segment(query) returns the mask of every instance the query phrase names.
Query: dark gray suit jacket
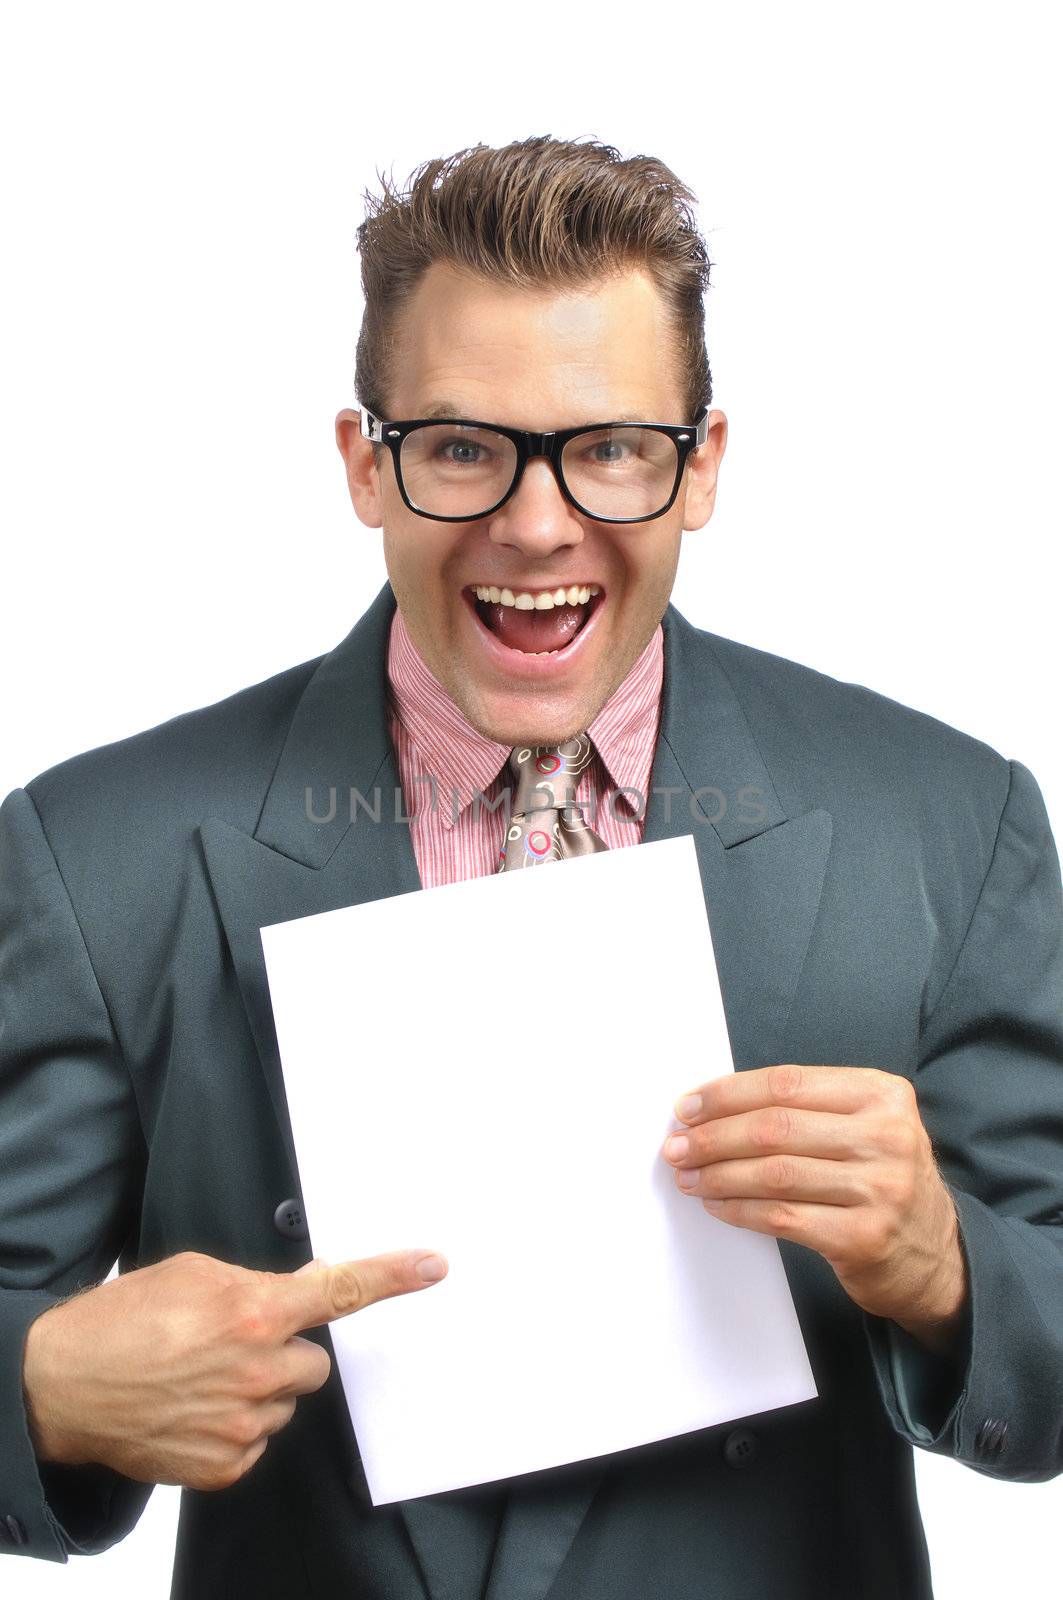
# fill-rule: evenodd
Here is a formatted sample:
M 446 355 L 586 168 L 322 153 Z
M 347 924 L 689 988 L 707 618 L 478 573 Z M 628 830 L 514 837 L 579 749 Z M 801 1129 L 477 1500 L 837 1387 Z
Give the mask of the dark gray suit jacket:
M 373 1509 L 335 1370 L 245 1478 L 226 1492 L 183 1492 L 173 1595 L 188 1600 L 254 1594 L 260 1600 L 547 1600 L 703 1600 L 919 1600 L 931 1592 L 910 1447 L 920 1445 L 1005 1480 L 1044 1480 L 1063 1469 L 1063 949 L 1058 858 L 1033 775 L 974 739 L 867 690 L 692 627 L 671 607 L 665 618 L 665 696 L 645 838 L 694 834 L 737 1068 L 783 1061 L 864 1065 L 910 1075 L 958 1210 L 973 1292 L 959 1367 L 941 1364 L 893 1325 L 859 1312 L 815 1252 L 781 1245 L 820 1397 L 806 1403 L 551 1472 Z M 38 1466 L 26 1432 L 19 1363 L 29 1321 L 75 1287 L 189 1248 L 259 1269 L 291 1271 L 309 1257 L 258 931 L 264 924 L 420 887 L 408 829 L 389 803 L 398 781 L 384 713 L 384 647 L 394 599 L 388 587 L 337 649 L 219 703 L 63 763 L 7 797 L 0 819 L 0 1549 L 53 1560 L 107 1548 L 133 1528 L 150 1490 L 103 1467 Z M 388 1073 L 402 1023 L 376 1017 L 365 994 L 367 1064 Z M 350 821 L 347 793 L 382 791 L 381 822 Z M 676 1091 L 711 1074 L 712 1062 L 675 1061 Z

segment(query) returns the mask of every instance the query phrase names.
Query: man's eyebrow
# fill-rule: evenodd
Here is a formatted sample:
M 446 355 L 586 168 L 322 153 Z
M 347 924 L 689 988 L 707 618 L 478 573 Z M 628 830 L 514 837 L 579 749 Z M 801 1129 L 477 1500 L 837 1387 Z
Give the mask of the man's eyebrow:
M 420 414 L 424 419 L 437 418 L 460 418 L 471 414 L 451 400 L 442 399 L 434 402 L 423 410 Z
M 418 414 L 425 420 L 440 418 L 473 418 L 477 420 L 488 420 L 476 418 L 474 413 L 450 399 L 437 399 Z M 598 415 L 587 419 L 586 423 L 573 424 L 573 426 L 591 426 L 610 421 L 624 421 L 636 423 L 651 422 L 659 420 L 637 409 L 617 411 L 608 416 Z

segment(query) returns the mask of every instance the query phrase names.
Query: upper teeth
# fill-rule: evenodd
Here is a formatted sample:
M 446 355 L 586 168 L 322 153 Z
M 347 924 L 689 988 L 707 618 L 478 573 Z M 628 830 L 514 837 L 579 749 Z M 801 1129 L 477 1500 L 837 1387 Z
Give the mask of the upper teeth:
M 508 588 L 500 588 L 494 586 L 476 585 L 474 590 L 478 600 L 523 609 L 550 609 L 554 606 L 584 604 L 592 597 L 600 593 L 600 585 L 573 586 L 534 593 L 527 591 L 515 592 Z

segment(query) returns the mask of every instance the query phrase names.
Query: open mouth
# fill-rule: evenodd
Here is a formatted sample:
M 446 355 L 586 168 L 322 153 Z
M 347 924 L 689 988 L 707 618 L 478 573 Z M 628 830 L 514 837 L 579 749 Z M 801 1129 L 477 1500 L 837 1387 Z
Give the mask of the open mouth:
M 604 592 L 600 584 L 581 584 L 553 589 L 515 590 L 488 585 L 470 585 L 465 592 L 482 624 L 504 647 L 526 655 L 555 655 L 564 652 L 578 636 L 604 599 Z

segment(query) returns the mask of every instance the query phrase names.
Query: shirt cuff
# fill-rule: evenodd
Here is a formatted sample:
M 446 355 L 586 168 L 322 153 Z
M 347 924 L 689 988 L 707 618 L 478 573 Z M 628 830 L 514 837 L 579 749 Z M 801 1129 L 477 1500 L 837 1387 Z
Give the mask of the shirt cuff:
M 968 1292 L 952 1350 L 947 1355 L 931 1350 L 893 1320 L 862 1313 L 880 1393 L 894 1428 L 914 1446 L 933 1449 L 954 1436 L 953 1430 L 970 1385 L 973 1355 L 973 1311 L 974 1289 L 963 1211 L 958 1206 L 959 1237 L 964 1259 Z
M 928 1349 L 893 1321 L 865 1316 L 865 1324 L 880 1385 L 895 1427 L 914 1445 L 933 1447 L 947 1435 L 966 1392 L 971 1355 L 971 1336 L 969 1315 L 966 1319 L 956 1354 L 946 1357 Z

